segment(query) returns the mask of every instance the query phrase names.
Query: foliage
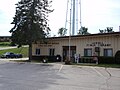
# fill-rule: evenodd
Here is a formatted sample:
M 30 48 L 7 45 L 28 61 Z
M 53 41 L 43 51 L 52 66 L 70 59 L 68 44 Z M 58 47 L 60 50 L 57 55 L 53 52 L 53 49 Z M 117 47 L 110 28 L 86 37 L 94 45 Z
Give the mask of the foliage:
M 120 68 L 120 65 L 118 64 L 98 64 L 99 67 L 103 67 L 110 68 Z
M 29 59 L 31 59 L 32 53 L 32 43 L 36 43 L 39 40 L 44 40 L 47 36 L 48 35 L 50 30 L 49 26 L 47 22 L 48 22 L 48 14 L 54 10 L 52 10 L 48 9 L 51 7 L 50 4 L 53 1 L 45 0 L 23 0 L 19 1 L 16 5 L 17 5 L 16 9 L 16 13 L 14 19 L 13 17 L 13 22 L 10 24 L 14 24 L 14 27 L 9 31 L 12 33 L 12 37 L 11 38 L 13 43 L 20 45 L 18 46 L 25 45 L 23 44 L 29 45 L 29 53 L 30 51 L 29 56 L 30 56 Z
M 20 53 L 24 56 L 22 57 L 28 57 L 28 47 L 22 47 L 18 48 L 15 48 L 3 50 L 0 50 L 0 55 L 1 55 L 7 52 Z
M 33 61 L 36 60 L 34 61 L 42 62 L 43 60 L 43 59 L 47 58 L 48 62 L 59 62 L 56 58 L 58 57 L 54 56 L 31 56 L 33 57 Z
M 10 46 L 10 42 L 0 42 L 0 47 L 3 46 L 1 47 Z
M 120 65 L 118 64 L 96 64 L 98 65 L 89 63 L 82 64 L 84 63 L 80 63 L 76 65 L 84 66 L 95 66 L 96 68 L 96 66 L 100 67 L 111 68 L 120 68 Z M 75 65 L 77 64 L 75 63 L 71 63 L 74 65 Z M 80 68 L 81 68 L 81 67 L 80 66 Z
M 87 35 L 91 33 L 88 32 L 88 28 L 84 27 L 81 27 L 78 33 L 79 34 L 83 35 Z
M 114 32 L 113 29 L 113 27 L 107 27 L 107 28 L 103 30 L 99 29 L 99 32 L 102 33 L 109 33 Z
M 99 64 L 117 64 L 115 60 L 115 57 L 110 57 L 102 56 L 98 56 L 98 60 Z M 87 57 L 82 57 L 80 61 L 80 63 L 95 63 L 94 59 L 93 61 L 93 56 L 85 56 Z
M 115 57 L 116 63 L 120 64 L 120 50 L 118 50 L 115 55 Z
M 115 63 L 115 59 L 116 58 L 112 57 L 100 56 L 98 57 L 99 63 L 106 64 L 115 64 L 116 62 Z
M 67 29 L 62 27 L 62 28 L 59 29 L 58 34 L 58 35 L 63 36 L 65 36 L 67 32 Z

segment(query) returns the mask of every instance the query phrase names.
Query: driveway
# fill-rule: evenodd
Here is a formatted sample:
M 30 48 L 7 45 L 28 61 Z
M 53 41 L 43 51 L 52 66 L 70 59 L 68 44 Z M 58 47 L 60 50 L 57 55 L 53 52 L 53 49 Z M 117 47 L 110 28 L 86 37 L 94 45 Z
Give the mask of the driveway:
M 26 58 L 0 58 L 0 61 L 11 61 L 14 60 L 12 61 L 17 60 L 28 60 L 27 56 Z
M 0 61 L 0 90 L 120 90 L 120 69 L 114 68 L 93 67 L 83 66 L 76 66 L 59 64 L 53 63 L 49 64 L 31 63 L 24 63 L 6 62 Z
M 4 50 L 9 49 L 17 48 L 17 46 L 13 46 L 11 47 L 0 47 L 0 50 Z

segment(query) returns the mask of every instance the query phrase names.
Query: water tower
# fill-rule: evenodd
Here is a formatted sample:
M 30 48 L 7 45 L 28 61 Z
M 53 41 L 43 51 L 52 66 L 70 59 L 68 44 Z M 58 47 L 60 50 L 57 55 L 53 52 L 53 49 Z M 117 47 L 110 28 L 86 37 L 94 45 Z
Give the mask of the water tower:
M 78 31 L 81 27 L 82 26 L 81 23 L 81 0 L 67 0 L 67 4 L 66 17 L 65 28 L 67 28 L 69 30 L 67 27 L 67 26 L 71 27 L 70 30 L 71 28 L 70 33 L 72 35 L 77 35 Z

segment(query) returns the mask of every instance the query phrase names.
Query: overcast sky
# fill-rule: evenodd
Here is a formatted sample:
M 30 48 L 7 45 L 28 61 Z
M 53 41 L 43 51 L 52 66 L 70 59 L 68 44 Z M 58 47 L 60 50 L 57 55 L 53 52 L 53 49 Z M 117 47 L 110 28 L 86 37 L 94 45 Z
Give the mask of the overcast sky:
M 99 31 L 99 29 L 105 29 L 107 27 L 113 27 L 114 31 L 119 31 L 120 21 L 120 0 L 81 0 L 82 2 L 82 9 L 81 7 L 82 13 L 82 26 L 83 26 L 87 27 L 89 32 L 92 33 L 98 33 Z M 0 36 L 10 36 L 9 30 L 13 27 L 10 23 L 12 22 L 15 12 L 15 2 L 16 4 L 18 0 L 1 0 L 0 5 Z M 59 29 L 60 28 L 65 26 L 66 14 L 67 0 L 53 0 L 53 4 L 52 2 L 53 7 L 51 8 L 55 9 L 54 12 L 49 15 L 49 20 L 50 27 L 52 31 L 51 34 L 56 36 Z

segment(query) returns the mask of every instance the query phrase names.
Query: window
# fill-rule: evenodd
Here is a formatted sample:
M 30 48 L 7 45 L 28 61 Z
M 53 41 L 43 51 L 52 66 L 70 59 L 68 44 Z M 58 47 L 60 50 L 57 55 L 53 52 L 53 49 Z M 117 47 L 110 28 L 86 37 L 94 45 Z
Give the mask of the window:
M 111 49 L 104 49 L 104 56 L 113 56 L 113 50 Z
M 40 55 L 40 49 L 37 48 L 35 53 L 37 54 L 35 55 Z
M 84 49 L 84 56 L 92 56 L 92 49 Z
M 50 49 L 49 50 L 49 54 L 50 56 L 54 56 L 55 51 L 56 50 L 52 48 Z

